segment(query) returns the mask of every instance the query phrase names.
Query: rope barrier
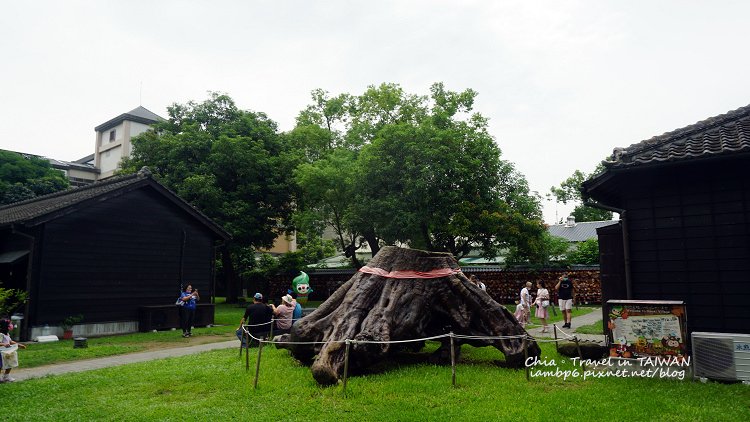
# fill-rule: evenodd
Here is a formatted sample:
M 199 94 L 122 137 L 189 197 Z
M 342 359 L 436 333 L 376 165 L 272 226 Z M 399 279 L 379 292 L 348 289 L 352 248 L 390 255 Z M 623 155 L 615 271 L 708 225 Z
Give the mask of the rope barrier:
M 350 343 L 361 344 L 397 344 L 436 340 L 443 338 L 450 337 L 466 340 L 500 340 L 525 339 L 534 341 L 538 343 L 549 343 L 565 341 L 569 339 L 577 339 L 577 336 L 572 336 L 560 330 L 567 338 L 565 339 L 543 339 L 534 337 L 528 334 L 522 334 L 507 336 L 477 336 L 457 334 L 445 334 L 428 337 L 413 339 L 381 341 L 371 340 L 361 340 L 349 339 Z M 332 343 L 346 343 L 347 339 L 341 340 L 313 341 L 275 341 L 256 337 L 245 328 L 253 325 L 243 326 L 243 330 L 250 339 L 268 344 L 310 345 L 314 345 Z
M 577 336 L 573 335 L 569 335 L 569 334 L 565 332 L 554 324 L 553 323 L 554 328 L 555 326 L 557 330 L 563 334 L 568 338 L 574 338 Z
M 425 341 L 437 339 L 446 337 L 450 337 L 450 334 L 442 334 L 444 335 L 439 335 L 425 338 L 404 340 L 379 341 L 369 340 L 350 340 L 354 343 L 363 344 L 393 344 L 414 342 Z
M 293 321 L 296 319 L 292 318 L 272 318 L 271 321 L 258 324 L 243 324 L 243 326 L 254 327 L 267 325 L 271 324 L 275 321 Z
M 518 339 L 529 338 L 533 339 L 533 337 L 527 334 L 522 334 L 510 336 L 475 336 L 455 334 L 454 335 L 455 338 L 467 339 L 484 340 L 493 340 L 514 339 Z
M 345 358 L 343 380 L 343 392 L 346 397 L 346 392 L 348 373 L 350 345 L 353 343 L 358 344 L 395 344 L 434 340 L 449 337 L 451 340 L 451 351 L 452 383 L 455 388 L 456 382 L 456 363 L 454 339 L 473 340 L 499 340 L 518 339 L 522 340 L 525 362 L 528 361 L 528 341 L 533 341 L 537 343 L 545 343 L 552 342 L 557 343 L 564 340 L 559 338 L 545 340 L 537 339 L 527 333 L 508 336 L 474 336 L 451 333 L 416 339 L 383 341 L 365 340 L 354 340 L 350 339 L 306 342 L 297 342 L 266 340 L 253 336 L 246 327 L 267 325 L 270 323 L 247 325 L 241 326 L 244 336 L 246 335 L 248 339 L 248 347 L 251 339 L 259 342 L 258 351 L 258 355 L 256 361 L 256 370 L 252 388 L 256 390 L 259 377 L 261 354 L 264 343 L 273 344 L 281 344 L 312 345 L 334 343 L 343 343 L 346 345 L 345 352 Z M 578 337 L 570 335 L 560 330 L 568 339 L 572 338 L 578 349 L 579 356 L 582 356 Z M 526 364 L 526 375 L 527 381 L 530 380 L 530 368 Z M 246 357 L 246 370 L 249 369 L 249 348 Z M 557 326 L 553 324 L 556 332 Z
M 436 340 L 443 338 L 450 337 L 467 340 L 494 340 L 525 339 L 541 342 L 549 342 L 549 340 L 540 340 L 527 334 L 521 334 L 509 336 L 475 336 L 456 334 L 442 334 L 428 337 L 412 339 L 383 341 L 369 340 L 361 340 L 349 339 L 350 342 L 358 344 L 398 344 L 425 341 Z M 311 345 L 333 343 L 345 343 L 348 339 L 340 340 L 316 341 L 282 341 L 266 340 L 255 336 L 243 327 L 246 334 L 253 340 L 269 344 L 282 344 L 305 345 Z

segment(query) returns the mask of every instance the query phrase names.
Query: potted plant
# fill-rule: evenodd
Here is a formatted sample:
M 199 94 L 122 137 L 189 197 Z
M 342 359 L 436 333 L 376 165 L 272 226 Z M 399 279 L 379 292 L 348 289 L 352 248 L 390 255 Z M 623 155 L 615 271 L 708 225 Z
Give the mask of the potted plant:
M 73 336 L 73 329 L 72 331 L 73 326 L 83 321 L 83 315 L 77 315 L 75 316 L 68 316 L 62 321 L 61 326 L 64 332 L 63 339 L 71 339 Z

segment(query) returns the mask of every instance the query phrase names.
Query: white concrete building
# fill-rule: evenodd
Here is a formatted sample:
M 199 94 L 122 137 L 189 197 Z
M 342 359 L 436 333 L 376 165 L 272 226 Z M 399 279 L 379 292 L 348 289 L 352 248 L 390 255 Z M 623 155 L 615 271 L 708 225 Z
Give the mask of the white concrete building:
M 93 164 L 100 172 L 97 179 L 103 179 L 113 176 L 119 165 L 122 158 L 130 156 L 132 150 L 131 139 L 149 129 L 150 125 L 164 119 L 144 107 L 140 106 L 95 127 L 96 135 L 96 141 L 94 151 Z

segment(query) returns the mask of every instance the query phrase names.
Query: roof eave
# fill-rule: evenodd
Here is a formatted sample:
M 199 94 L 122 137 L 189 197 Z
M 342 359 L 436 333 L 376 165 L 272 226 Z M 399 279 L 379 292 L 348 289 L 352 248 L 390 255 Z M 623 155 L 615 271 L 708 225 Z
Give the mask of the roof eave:
M 99 132 L 107 130 L 118 125 L 122 122 L 126 120 L 144 124 L 149 125 L 159 122 L 156 120 L 150 119 L 125 113 L 106 122 L 96 127 L 94 131 Z

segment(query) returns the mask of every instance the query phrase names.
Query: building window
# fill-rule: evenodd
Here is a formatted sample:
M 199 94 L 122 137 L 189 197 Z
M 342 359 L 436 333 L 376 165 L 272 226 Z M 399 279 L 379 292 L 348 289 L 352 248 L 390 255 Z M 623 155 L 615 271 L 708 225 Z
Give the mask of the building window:
M 111 130 L 109 133 L 109 142 L 114 142 L 115 140 L 116 134 L 116 130 Z

